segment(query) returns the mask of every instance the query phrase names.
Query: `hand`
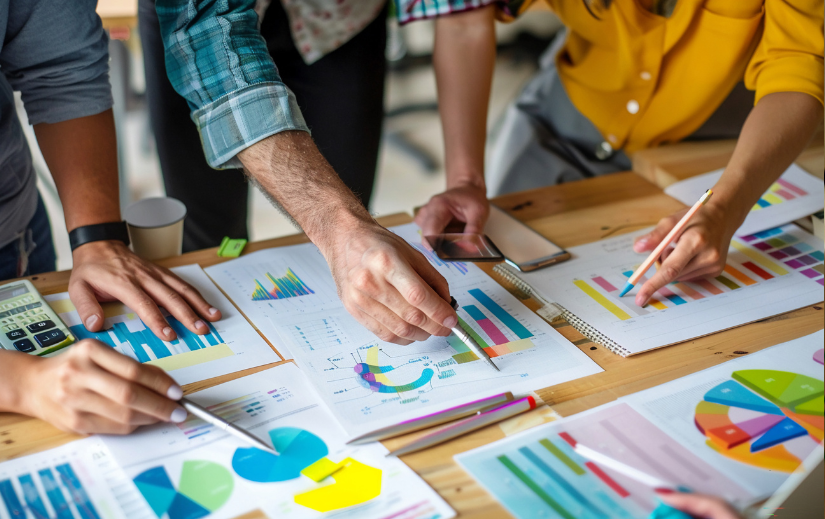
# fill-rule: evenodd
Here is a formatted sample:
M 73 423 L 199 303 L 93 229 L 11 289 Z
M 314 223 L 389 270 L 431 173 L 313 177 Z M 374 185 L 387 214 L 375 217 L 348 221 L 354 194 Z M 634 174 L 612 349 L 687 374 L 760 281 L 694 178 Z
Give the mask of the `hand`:
M 699 518 L 710 519 L 742 519 L 740 515 L 726 503 L 723 499 L 713 496 L 690 493 L 673 492 L 669 490 L 659 489 L 656 492 L 659 498 L 666 504 L 672 507 Z
M 441 234 L 450 223 L 454 219 L 465 223 L 464 233 L 482 233 L 489 214 L 489 203 L 486 196 L 486 187 L 473 184 L 465 184 L 452 188 L 431 198 L 427 204 L 421 208 L 415 218 L 415 222 L 422 230 L 422 235 L 427 236 Z
M 183 397 L 182 389 L 160 368 L 139 363 L 96 340 L 86 339 L 72 346 L 63 354 L 49 358 L 40 358 L 24 355 L 20 357 L 22 369 L 16 378 L 26 390 L 20 392 L 20 412 L 43 419 L 65 431 L 83 434 L 101 433 L 108 434 L 127 434 L 139 426 L 164 421 L 183 422 L 188 413 L 174 401 Z
M 725 266 L 727 254 L 731 239 L 741 223 L 739 219 L 727 217 L 727 212 L 709 202 L 691 219 L 689 224 L 676 241 L 676 248 L 665 249 L 660 259 L 661 266 L 657 271 L 640 289 L 636 296 L 635 303 L 640 307 L 646 305 L 655 292 L 669 283 L 678 280 L 687 280 L 720 274 Z M 680 220 L 688 210 L 683 210 L 661 220 L 653 231 L 637 239 L 633 247 L 636 252 L 642 252 L 654 250 L 664 238 Z
M 383 341 L 406 345 L 412 342 L 425 340 L 432 335 L 447 336 L 457 323 L 457 315 L 450 305 L 450 294 L 447 282 L 422 255 L 413 249 L 401 238 L 373 222 L 357 222 L 350 225 L 350 230 L 339 233 L 327 240 L 321 250 L 326 258 L 337 285 L 339 296 L 348 312 Z
M 159 309 L 160 305 L 191 331 L 197 334 L 206 334 L 210 329 L 198 316 L 213 322 L 221 319 L 221 313 L 204 300 L 196 289 L 168 270 L 138 257 L 120 241 L 98 241 L 79 246 L 73 253 L 74 266 L 69 283 L 69 293 L 81 319 L 87 329 L 94 332 L 102 329 L 105 316 L 99 302 L 120 301 L 135 311 L 138 316 L 157 337 L 166 341 L 174 340 L 177 336 Z

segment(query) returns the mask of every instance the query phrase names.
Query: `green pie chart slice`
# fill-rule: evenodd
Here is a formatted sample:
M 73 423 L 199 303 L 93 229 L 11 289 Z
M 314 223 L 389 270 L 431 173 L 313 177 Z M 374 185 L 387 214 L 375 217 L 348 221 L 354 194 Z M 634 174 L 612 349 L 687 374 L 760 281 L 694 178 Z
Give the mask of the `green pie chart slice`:
M 200 461 L 184 461 L 178 490 L 180 493 L 211 512 L 215 511 L 227 502 L 232 493 L 234 486 L 234 480 L 228 469 L 214 462 Z

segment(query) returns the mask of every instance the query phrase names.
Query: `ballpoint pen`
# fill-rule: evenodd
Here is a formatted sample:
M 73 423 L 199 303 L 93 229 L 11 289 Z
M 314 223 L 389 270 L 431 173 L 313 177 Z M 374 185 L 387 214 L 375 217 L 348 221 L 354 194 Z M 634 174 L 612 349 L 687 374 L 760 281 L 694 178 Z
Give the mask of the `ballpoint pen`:
M 231 434 L 257 448 L 278 455 L 277 450 L 270 446 L 248 431 L 227 421 L 203 407 L 186 398 L 181 398 L 179 402 L 189 413 Z
M 484 360 L 496 371 L 500 371 L 499 369 L 483 349 L 469 334 L 464 331 L 458 322 L 451 330 L 479 359 Z M 454 297 L 451 297 L 451 305 L 454 310 L 458 310 L 458 304 Z
M 666 236 L 639 267 L 629 278 L 618 297 L 622 297 L 630 291 L 640 279 L 658 259 L 666 247 L 682 232 L 689 222 L 689 221 L 710 198 L 714 192 L 709 188 Z

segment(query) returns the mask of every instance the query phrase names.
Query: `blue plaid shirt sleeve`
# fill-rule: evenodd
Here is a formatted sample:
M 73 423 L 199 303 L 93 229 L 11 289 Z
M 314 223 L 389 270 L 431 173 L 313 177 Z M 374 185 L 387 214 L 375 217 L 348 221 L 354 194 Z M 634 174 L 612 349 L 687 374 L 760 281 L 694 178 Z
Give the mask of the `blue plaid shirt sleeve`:
M 165 51 L 167 72 L 174 89 L 187 100 L 192 111 L 191 116 L 199 131 L 207 162 L 216 169 L 242 167 L 236 154 L 266 137 L 287 130 L 309 131 L 292 92 L 282 81 L 257 27 L 258 17 L 254 10 L 255 0 L 157 0 L 156 5 Z
M 496 5 L 498 17 L 503 21 L 510 21 L 524 11 L 534 0 L 393 0 L 395 4 L 395 12 L 399 23 L 404 24 L 415 21 L 449 15 L 455 13 L 481 8 L 492 4 Z

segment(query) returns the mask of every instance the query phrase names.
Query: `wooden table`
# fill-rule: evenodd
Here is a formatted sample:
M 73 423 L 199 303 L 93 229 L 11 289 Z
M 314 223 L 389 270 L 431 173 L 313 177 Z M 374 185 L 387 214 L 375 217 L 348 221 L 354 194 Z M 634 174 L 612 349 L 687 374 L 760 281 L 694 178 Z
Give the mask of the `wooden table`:
M 823 304 L 818 304 L 731 330 L 624 359 L 589 341 L 566 323 L 557 324 L 557 330 L 606 370 L 601 373 L 547 388 L 536 389 L 542 399 L 563 415 L 573 414 L 613 400 L 619 397 L 666 382 L 779 343 L 803 336 L 823 328 Z M 493 201 L 563 247 L 575 246 L 652 225 L 660 218 L 682 207 L 680 203 L 664 194 L 660 189 L 634 173 L 622 173 L 594 179 L 504 196 Z M 462 470 L 452 460 L 453 455 L 504 437 L 503 428 L 495 425 L 432 449 L 403 457 L 404 461 L 444 497 L 463 517 L 482 518 L 507 517 L 506 512 Z M 0 460 L 21 456 L 59 445 L 75 438 L 35 419 L 13 414 L 0 414 Z M 197 263 L 205 267 L 221 262 L 213 249 L 208 249 L 159 262 L 168 267 Z M 69 272 L 57 272 L 30 277 L 43 294 L 66 291 Z M 246 252 L 307 241 L 303 235 L 252 243 Z M 189 385 L 185 389 L 189 392 L 265 369 L 262 367 Z M 402 214 L 382 218 L 380 223 L 389 226 L 409 222 L 411 217 Z M 527 306 L 536 310 L 537 304 L 532 300 L 524 300 Z M 386 444 L 392 447 L 402 442 L 395 440 Z

